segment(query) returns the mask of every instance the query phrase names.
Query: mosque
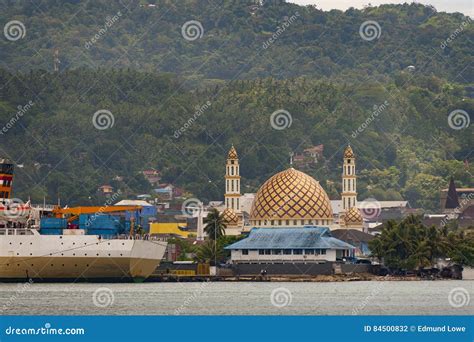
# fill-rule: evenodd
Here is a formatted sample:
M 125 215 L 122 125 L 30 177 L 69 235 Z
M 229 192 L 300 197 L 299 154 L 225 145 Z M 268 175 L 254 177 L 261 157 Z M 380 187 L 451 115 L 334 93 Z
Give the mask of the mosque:
M 254 196 L 250 194 L 241 195 L 241 184 L 239 160 L 236 149 L 233 145 L 227 154 L 225 181 L 225 195 L 223 215 L 227 226 L 226 235 L 238 235 L 244 232 L 248 232 L 250 228 L 300 228 L 304 226 L 319 226 L 326 227 L 332 230 L 341 228 L 363 230 L 363 217 L 357 206 L 357 191 L 356 158 L 351 146 L 346 146 L 343 156 L 342 189 L 341 197 L 342 211 L 337 217 L 333 213 L 331 202 L 323 187 L 312 177 L 291 167 L 272 176 L 262 185 Z
M 245 205 L 244 200 L 253 196 L 241 196 L 239 157 L 233 145 L 227 155 L 225 182 L 225 195 L 223 215 L 226 225 L 226 235 L 237 235 L 248 232 L 247 237 L 227 247 L 231 252 L 231 263 L 269 263 L 320 262 L 335 261 L 354 256 L 356 247 L 332 236 L 331 230 L 338 229 L 363 230 L 363 218 L 357 206 L 356 157 L 350 145 L 345 148 L 343 157 L 342 190 L 341 196 L 342 212 L 336 218 L 333 212 L 331 202 L 323 187 L 312 177 L 291 167 L 272 176 L 261 186 L 253 198 L 251 206 Z M 250 208 L 247 218 L 244 208 Z

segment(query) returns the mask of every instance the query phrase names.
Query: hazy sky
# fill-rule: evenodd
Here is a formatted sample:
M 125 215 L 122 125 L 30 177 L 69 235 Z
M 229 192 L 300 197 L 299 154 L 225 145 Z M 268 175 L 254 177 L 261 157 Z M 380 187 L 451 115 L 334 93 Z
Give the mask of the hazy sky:
M 369 3 L 374 6 L 377 5 L 391 3 L 398 3 L 413 2 L 409 0 L 400 1 L 396 0 L 387 1 L 381 0 L 288 0 L 288 2 L 296 3 L 301 5 L 314 4 L 319 8 L 325 10 L 336 9 L 345 10 L 350 7 L 361 8 Z M 449 12 L 460 12 L 470 16 L 470 17 L 474 17 L 474 0 L 419 0 L 415 2 L 434 6 L 438 11 Z

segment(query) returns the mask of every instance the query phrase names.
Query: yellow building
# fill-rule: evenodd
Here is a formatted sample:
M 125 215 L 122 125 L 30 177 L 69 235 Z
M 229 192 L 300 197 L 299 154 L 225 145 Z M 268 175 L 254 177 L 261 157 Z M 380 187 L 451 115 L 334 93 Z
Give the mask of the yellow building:
M 151 223 L 150 226 L 150 234 L 176 235 L 187 239 L 192 232 L 189 232 L 182 229 L 187 227 L 187 223 Z

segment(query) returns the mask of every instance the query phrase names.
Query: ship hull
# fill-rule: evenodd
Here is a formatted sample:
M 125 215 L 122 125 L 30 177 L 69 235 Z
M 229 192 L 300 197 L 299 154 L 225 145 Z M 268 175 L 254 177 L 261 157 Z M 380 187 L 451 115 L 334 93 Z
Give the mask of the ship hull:
M 163 256 L 167 245 L 161 241 L 115 239 L 105 240 L 93 235 L 76 236 L 58 235 L 54 236 L 36 235 L 23 236 L 14 235 L 10 236 L 0 236 L 0 281 L 23 281 L 28 278 L 38 281 L 120 281 L 143 280 L 153 273 Z

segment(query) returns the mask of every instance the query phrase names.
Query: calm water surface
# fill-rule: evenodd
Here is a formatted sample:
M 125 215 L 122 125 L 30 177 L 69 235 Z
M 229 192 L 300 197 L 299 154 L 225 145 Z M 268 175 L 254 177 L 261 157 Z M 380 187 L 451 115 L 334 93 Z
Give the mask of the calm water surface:
M 395 315 L 399 314 L 442 315 L 474 315 L 474 280 L 457 281 L 389 281 L 313 283 L 275 282 L 256 283 L 252 282 L 167 283 L 118 284 L 0 284 L 0 315 L 26 314 L 35 315 L 173 315 L 177 314 L 194 315 L 348 315 L 356 314 L 365 315 Z M 450 291 L 455 303 L 464 305 L 457 308 L 450 305 Z

